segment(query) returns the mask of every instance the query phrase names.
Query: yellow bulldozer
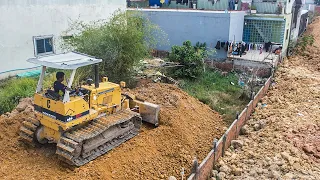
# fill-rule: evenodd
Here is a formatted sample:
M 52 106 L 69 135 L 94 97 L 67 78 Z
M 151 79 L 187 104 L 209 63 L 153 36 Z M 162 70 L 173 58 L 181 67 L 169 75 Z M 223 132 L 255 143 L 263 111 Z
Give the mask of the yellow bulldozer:
M 32 58 L 26 61 L 42 66 L 42 70 L 34 97 L 35 119 L 28 119 L 21 124 L 20 131 L 20 137 L 22 141 L 33 146 L 38 144 L 57 143 L 56 153 L 60 159 L 72 165 L 81 166 L 104 154 L 140 133 L 139 132 L 143 120 L 158 127 L 159 105 L 137 100 L 134 95 L 122 93 L 122 89 L 125 85 L 125 83 L 116 84 L 108 81 L 108 77 L 103 77 L 101 81 L 99 80 L 98 65 L 102 60 L 88 55 L 75 52 L 70 52 L 61 54 Z M 43 82 L 47 67 L 65 70 L 72 70 L 65 93 L 62 96 L 50 89 L 43 90 Z M 79 88 L 77 92 L 82 92 L 73 94 L 71 90 L 76 71 L 79 67 L 93 65 L 95 70 L 94 80 L 88 80 L 87 83 Z

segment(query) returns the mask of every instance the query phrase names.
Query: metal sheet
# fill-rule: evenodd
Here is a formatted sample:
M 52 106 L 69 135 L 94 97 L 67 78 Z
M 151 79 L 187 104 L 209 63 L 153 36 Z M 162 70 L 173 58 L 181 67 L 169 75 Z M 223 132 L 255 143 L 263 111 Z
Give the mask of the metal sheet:
M 101 59 L 97 59 L 93 57 L 88 55 L 75 52 L 67 52 L 69 53 L 65 53 L 52 55 L 37 57 L 28 59 L 27 61 L 35 64 L 49 67 L 59 69 L 76 69 L 80 67 L 99 63 L 103 61 Z

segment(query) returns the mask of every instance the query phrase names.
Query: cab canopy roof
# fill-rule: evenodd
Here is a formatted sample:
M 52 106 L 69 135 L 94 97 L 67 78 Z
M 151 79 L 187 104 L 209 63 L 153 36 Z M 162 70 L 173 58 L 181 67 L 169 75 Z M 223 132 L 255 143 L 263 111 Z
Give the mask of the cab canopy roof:
M 27 60 L 28 62 L 43 66 L 59 69 L 70 69 L 72 70 L 81 67 L 89 65 L 96 64 L 102 62 L 102 60 L 101 59 L 97 59 L 91 56 L 84 54 L 83 54 L 76 52 L 69 52 L 67 53 L 57 54 L 46 56 L 31 58 Z

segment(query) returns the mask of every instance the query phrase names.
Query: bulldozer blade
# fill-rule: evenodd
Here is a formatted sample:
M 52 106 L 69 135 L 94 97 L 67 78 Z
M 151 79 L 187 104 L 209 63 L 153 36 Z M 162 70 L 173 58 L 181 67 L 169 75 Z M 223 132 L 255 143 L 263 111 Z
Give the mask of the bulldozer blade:
M 159 117 L 160 106 L 152 103 L 146 102 L 139 102 L 139 112 L 142 118 L 142 121 L 144 121 L 152 124 L 156 126 L 156 128 L 159 124 L 159 122 L 158 115 Z

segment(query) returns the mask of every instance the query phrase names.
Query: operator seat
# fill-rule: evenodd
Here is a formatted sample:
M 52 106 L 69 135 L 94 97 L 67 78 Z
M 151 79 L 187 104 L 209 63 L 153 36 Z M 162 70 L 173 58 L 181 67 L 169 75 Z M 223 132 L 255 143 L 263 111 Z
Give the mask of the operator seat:
M 46 97 L 53 100 L 58 101 L 61 99 L 61 96 L 57 93 L 54 91 L 50 89 L 48 89 L 45 94 Z

